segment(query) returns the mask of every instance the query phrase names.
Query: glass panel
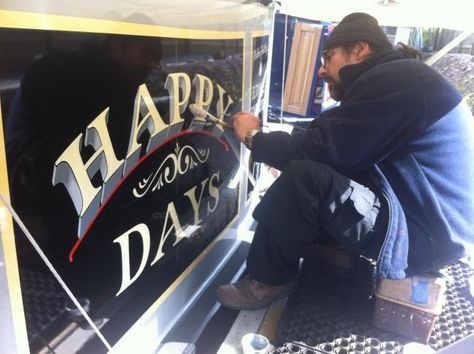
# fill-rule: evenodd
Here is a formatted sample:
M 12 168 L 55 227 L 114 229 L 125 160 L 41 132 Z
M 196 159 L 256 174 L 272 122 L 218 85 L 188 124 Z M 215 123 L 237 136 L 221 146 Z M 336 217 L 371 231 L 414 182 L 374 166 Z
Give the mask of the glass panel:
M 56 270 L 97 324 L 112 346 L 216 238 L 239 213 L 239 184 L 228 187 L 238 168 L 240 145 L 232 133 L 193 114 L 188 106 L 195 104 L 222 120 L 229 121 L 231 113 L 242 110 L 243 66 L 243 35 L 236 32 L 232 35 L 181 32 L 184 38 L 72 32 L 55 30 L 0 29 L 2 60 L 0 67 L 0 86 L 11 200 L 14 208 Z M 58 343 L 58 336 L 65 336 L 72 325 L 88 328 L 87 324 L 19 229 L 15 227 L 16 243 L 30 347 L 32 353 Z M 102 353 L 106 349 L 97 340 L 97 350 Z

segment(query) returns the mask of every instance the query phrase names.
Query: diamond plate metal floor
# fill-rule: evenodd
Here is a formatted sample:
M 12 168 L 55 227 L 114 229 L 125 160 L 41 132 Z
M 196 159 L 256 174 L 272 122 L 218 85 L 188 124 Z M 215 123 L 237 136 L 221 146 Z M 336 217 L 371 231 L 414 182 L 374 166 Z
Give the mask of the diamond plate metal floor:
M 30 351 L 33 353 L 48 349 L 53 352 L 52 348 L 49 347 L 49 343 L 62 332 L 63 332 L 69 323 L 64 306 L 68 303 L 68 297 L 55 279 L 49 274 L 45 272 L 29 270 L 22 270 L 20 274 L 23 302 L 30 346 Z
M 362 261 L 351 274 L 341 277 L 323 266 L 305 263 L 303 270 L 300 289 L 288 299 L 287 306 L 281 318 L 274 343 L 275 347 L 273 353 L 335 353 L 342 354 L 351 353 L 389 354 L 402 352 L 404 344 L 412 341 L 410 339 L 377 329 L 371 325 L 373 302 L 367 298 L 369 286 L 364 280 L 368 277 L 369 267 Z M 428 345 L 434 349 L 438 350 L 469 335 L 474 332 L 474 305 L 468 294 L 468 278 L 474 275 L 474 271 L 459 261 L 443 270 L 448 279 L 445 304 L 429 340 Z

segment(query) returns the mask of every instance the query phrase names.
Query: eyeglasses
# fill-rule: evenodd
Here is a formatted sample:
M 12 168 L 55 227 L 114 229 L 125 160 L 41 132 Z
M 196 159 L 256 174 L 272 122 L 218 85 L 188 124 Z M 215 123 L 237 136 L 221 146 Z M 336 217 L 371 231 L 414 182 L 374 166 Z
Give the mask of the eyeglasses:
M 325 50 L 322 52 L 321 61 L 321 67 L 326 68 L 326 66 L 329 62 L 334 53 L 334 49 L 330 49 L 332 50 Z

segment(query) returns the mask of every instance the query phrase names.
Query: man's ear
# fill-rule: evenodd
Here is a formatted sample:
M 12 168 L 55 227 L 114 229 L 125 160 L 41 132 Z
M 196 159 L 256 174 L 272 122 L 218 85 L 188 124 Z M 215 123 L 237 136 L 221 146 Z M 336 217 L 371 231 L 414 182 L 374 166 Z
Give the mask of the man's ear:
M 371 49 L 368 43 L 366 42 L 359 42 L 354 46 L 353 50 L 353 54 L 356 60 L 360 62 L 361 61 L 365 60 L 371 53 Z

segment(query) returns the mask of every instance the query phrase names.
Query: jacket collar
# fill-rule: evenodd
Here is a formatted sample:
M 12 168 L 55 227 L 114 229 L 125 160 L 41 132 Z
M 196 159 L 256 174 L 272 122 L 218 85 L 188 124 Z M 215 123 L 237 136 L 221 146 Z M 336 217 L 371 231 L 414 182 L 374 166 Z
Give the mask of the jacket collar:
M 400 52 L 395 50 L 388 50 L 369 57 L 369 58 L 360 63 L 356 64 L 348 65 L 340 69 L 339 74 L 345 93 L 349 88 L 360 76 L 374 67 L 380 64 L 391 61 L 395 60 L 404 59 L 404 55 Z

